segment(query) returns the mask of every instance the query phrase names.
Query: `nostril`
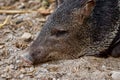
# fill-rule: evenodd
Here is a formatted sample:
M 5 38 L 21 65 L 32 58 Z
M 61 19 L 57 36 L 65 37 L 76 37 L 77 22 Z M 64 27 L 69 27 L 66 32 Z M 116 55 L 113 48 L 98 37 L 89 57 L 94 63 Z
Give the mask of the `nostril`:
M 33 58 L 28 54 L 23 54 L 22 56 L 21 54 L 21 59 L 27 63 L 31 65 L 33 64 Z

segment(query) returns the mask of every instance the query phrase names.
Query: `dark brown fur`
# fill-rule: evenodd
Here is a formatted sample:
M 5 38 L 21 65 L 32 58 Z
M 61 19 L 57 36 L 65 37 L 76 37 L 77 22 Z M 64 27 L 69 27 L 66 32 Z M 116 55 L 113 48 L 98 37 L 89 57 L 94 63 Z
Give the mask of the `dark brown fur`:
M 97 1 L 91 0 L 60 0 L 56 2 L 59 4 L 55 11 L 52 13 L 43 27 L 39 35 L 36 39 L 28 49 L 27 51 L 32 58 L 33 62 L 32 60 L 33 63 L 44 62 L 49 60 L 64 59 L 62 58 L 66 59 L 77 58 L 83 55 L 102 55 L 101 52 L 110 49 L 111 44 L 115 37 L 115 35 L 119 32 L 117 31 L 120 23 L 117 23 L 119 19 L 118 0 L 95 0 Z M 119 54 L 116 56 L 120 56 Z M 104 54 L 107 55 L 109 54 Z M 96 2 L 96 6 L 95 4 Z

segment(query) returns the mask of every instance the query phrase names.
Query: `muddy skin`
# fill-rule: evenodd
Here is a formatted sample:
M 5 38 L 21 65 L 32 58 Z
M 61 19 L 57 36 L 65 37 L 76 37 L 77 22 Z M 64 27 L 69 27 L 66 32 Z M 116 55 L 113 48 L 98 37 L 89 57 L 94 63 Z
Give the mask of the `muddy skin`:
M 110 49 L 111 43 L 115 43 L 114 39 L 116 36 L 116 35 L 118 32 L 119 22 L 118 24 L 119 17 L 118 0 L 93 0 L 58 0 L 57 3 L 58 6 L 52 14 L 51 14 L 46 22 L 43 27 L 38 36 L 33 42 L 30 46 L 22 56 L 22 59 L 26 62 L 30 64 L 36 64 L 44 62 L 51 60 L 70 59 L 74 59 L 84 55 L 95 56 L 93 55 L 103 55 L 103 53 L 101 54 L 101 52 L 104 52 L 106 50 Z M 114 50 L 119 48 L 119 46 L 115 48 L 114 47 L 113 54 L 117 53 Z M 104 53 L 104 55 L 105 56 L 106 56 L 111 53 Z M 118 51 L 117 57 L 119 57 L 120 55 Z

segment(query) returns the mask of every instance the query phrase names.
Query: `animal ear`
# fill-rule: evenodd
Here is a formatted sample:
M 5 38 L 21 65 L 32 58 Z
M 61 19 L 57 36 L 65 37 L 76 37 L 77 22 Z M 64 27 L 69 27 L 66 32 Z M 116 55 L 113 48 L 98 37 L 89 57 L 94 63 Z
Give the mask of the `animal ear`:
M 81 24 L 83 24 L 86 18 L 90 17 L 89 16 L 93 10 L 95 6 L 95 0 L 81 0 L 83 1 L 87 1 L 81 5 L 83 6 L 79 8 L 81 9 L 77 10 L 79 9 L 74 9 L 76 10 L 72 13 L 76 16 L 74 16 L 75 20 L 76 21 L 80 23 Z
M 56 0 L 56 7 L 59 7 L 64 1 L 65 0 Z
M 85 4 L 81 11 L 81 14 L 85 15 L 86 17 L 90 15 L 93 10 L 95 6 L 95 0 L 88 0 Z

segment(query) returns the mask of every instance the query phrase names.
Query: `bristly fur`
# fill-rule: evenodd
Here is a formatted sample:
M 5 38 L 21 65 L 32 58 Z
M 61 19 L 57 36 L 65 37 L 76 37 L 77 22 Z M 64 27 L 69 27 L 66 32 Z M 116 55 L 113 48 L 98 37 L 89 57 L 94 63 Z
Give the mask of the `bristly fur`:
M 118 22 L 120 17 L 120 13 L 118 4 L 118 0 L 96 0 L 96 6 L 92 15 L 91 16 L 90 21 L 91 31 L 90 33 L 92 34 L 91 37 L 92 44 L 96 44 L 92 46 L 95 47 L 96 45 L 97 49 L 99 48 L 98 52 L 99 51 L 103 53 L 101 54 L 99 54 L 103 56 L 107 55 L 111 55 L 110 54 L 112 51 L 114 43 L 120 39 L 120 35 L 119 28 L 120 30 L 119 26 L 120 27 L 119 25 L 120 23 Z
M 120 15 L 118 3 L 119 0 L 96 0 L 96 7 L 94 4 L 95 0 L 61 0 L 61 1 L 58 6 L 52 14 L 51 14 L 41 30 L 40 34 L 39 35 L 29 48 L 28 52 L 30 56 L 32 56 L 35 62 L 34 63 L 42 62 L 46 61 L 50 59 L 66 59 L 77 58 L 84 55 L 102 56 L 106 57 L 112 51 L 113 47 L 116 47 L 114 45 L 118 44 L 120 38 L 119 25 L 119 19 Z M 58 52 L 54 54 L 53 52 Z M 118 54 L 118 58 L 120 55 L 120 54 Z

